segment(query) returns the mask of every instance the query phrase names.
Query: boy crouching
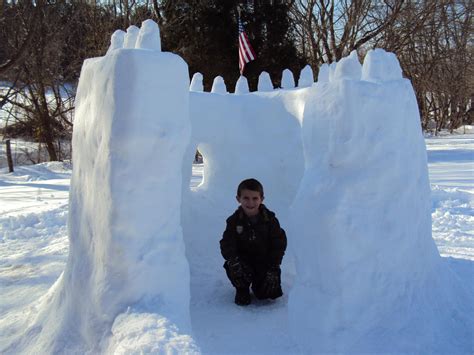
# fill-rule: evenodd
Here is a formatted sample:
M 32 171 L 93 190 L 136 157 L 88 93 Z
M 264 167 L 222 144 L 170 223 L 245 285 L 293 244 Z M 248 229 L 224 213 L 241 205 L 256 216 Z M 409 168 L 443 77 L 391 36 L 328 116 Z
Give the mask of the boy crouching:
M 280 267 L 287 245 L 286 235 L 274 213 L 263 204 L 264 196 L 263 187 L 261 183 L 255 179 L 246 179 L 239 184 L 236 198 L 240 205 L 238 209 L 226 220 L 227 225 L 220 243 L 221 253 L 225 260 L 224 267 L 231 284 L 236 288 L 235 303 L 239 305 L 247 305 L 251 303 L 249 286 L 257 299 L 275 299 L 283 295 L 281 284 L 281 272 Z

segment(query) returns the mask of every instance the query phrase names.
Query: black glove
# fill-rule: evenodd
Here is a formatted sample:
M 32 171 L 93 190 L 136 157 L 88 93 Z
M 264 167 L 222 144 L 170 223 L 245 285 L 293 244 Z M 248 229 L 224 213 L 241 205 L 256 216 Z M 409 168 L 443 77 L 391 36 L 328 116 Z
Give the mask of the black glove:
M 233 284 L 236 288 L 248 288 L 251 282 L 252 278 L 249 272 L 248 268 L 245 267 L 245 264 L 240 261 L 238 257 L 233 259 L 226 261 L 227 268 L 229 273 L 229 275 Z
M 267 272 L 262 286 L 262 290 L 265 295 L 270 298 L 274 298 L 278 297 L 282 295 L 281 286 L 281 278 L 280 280 L 281 271 L 279 266 L 271 266 Z

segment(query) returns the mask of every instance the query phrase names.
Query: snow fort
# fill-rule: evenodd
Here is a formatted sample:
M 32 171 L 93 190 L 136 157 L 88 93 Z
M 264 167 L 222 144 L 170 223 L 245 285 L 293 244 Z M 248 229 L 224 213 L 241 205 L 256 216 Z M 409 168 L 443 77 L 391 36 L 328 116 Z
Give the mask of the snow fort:
M 274 90 L 268 74 L 261 74 L 257 92 L 250 93 L 245 77 L 240 78 L 232 95 L 228 93 L 223 77 L 216 77 L 211 93 L 202 92 L 202 75 L 196 73 L 190 85 L 187 64 L 177 55 L 161 52 L 159 28 L 151 20 L 112 35 L 110 48 L 105 56 L 84 61 L 77 94 L 73 141 L 73 175 L 71 183 L 69 217 L 70 254 L 65 271 L 38 307 L 38 316 L 12 349 L 38 353 L 81 352 L 105 353 L 124 352 L 196 353 L 203 352 L 194 315 L 207 309 L 191 310 L 190 301 L 194 292 L 202 292 L 202 279 L 214 288 L 224 287 L 220 278 L 223 271 L 218 245 L 227 217 L 235 210 L 235 189 L 240 180 L 253 176 L 264 184 L 267 204 L 276 211 L 288 236 L 290 251 L 283 266 L 288 296 L 285 307 L 295 353 L 392 352 L 426 353 L 467 351 L 458 337 L 469 337 L 469 326 L 463 316 L 471 310 L 461 309 L 456 299 L 465 295 L 441 260 L 431 235 L 430 194 L 426 154 L 415 96 L 409 81 L 403 78 L 396 56 L 379 49 L 369 51 L 362 66 L 355 52 L 334 65 L 321 67 L 316 84 L 310 67 L 303 69 L 297 88 L 290 71 L 283 72 L 282 89 Z M 203 183 L 190 190 L 191 164 L 197 147 L 205 159 Z

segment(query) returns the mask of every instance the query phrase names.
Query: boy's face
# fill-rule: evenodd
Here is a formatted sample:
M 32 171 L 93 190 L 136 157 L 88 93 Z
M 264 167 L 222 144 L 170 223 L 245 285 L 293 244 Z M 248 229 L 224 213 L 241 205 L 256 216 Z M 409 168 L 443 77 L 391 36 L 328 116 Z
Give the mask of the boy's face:
M 263 201 L 263 197 L 261 197 L 260 192 L 251 190 L 243 189 L 240 194 L 241 195 L 236 197 L 238 201 L 242 207 L 245 214 L 250 217 L 259 214 L 259 208 Z

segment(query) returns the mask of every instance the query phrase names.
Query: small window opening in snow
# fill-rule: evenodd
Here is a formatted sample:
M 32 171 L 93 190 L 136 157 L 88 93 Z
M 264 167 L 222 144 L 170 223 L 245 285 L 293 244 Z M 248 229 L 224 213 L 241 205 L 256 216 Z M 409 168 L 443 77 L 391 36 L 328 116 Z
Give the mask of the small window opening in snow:
M 192 165 L 192 174 L 190 184 L 190 188 L 192 189 L 196 188 L 200 185 L 201 185 L 203 181 L 204 167 L 205 161 L 203 155 L 200 153 L 198 148 L 197 147 Z

